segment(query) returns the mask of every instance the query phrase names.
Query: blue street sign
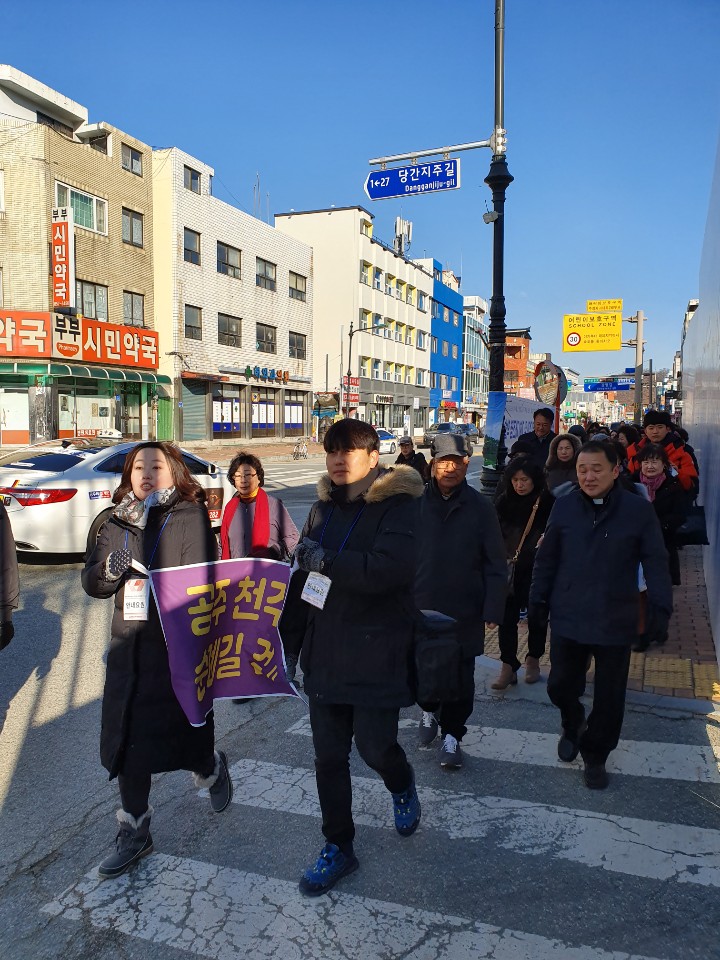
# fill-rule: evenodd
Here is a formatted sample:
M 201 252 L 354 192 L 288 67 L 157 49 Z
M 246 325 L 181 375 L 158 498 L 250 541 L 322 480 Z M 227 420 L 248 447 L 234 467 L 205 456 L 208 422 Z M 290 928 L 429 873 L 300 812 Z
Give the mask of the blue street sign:
M 596 381 L 592 382 L 584 381 L 584 392 L 604 392 L 629 390 L 634 388 L 634 384 L 618 382 L 619 381 Z
M 452 159 L 383 170 L 374 171 L 369 174 L 364 185 L 365 192 L 370 200 L 380 200 L 433 192 L 458 189 L 460 185 L 460 159 Z
M 629 368 L 625 368 L 625 374 L 632 374 L 634 375 L 636 371 L 636 367 L 631 367 Z

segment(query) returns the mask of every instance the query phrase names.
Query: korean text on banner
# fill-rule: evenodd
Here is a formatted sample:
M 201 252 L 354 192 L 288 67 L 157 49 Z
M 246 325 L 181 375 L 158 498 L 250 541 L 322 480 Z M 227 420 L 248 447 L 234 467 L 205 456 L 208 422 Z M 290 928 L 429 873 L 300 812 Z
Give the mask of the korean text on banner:
M 605 313 L 579 314 L 563 315 L 563 351 L 568 352 L 620 351 L 622 344 L 622 313 L 618 312 Z
M 53 208 L 51 224 L 51 262 L 53 307 L 75 307 L 74 223 L 72 207 L 61 208 Z
M 297 696 L 296 688 L 285 679 L 283 650 L 278 626 L 285 600 L 290 576 L 290 566 L 273 560 L 237 559 L 151 571 L 151 582 L 167 646 L 173 691 L 192 726 L 202 726 L 216 699 L 286 695 Z

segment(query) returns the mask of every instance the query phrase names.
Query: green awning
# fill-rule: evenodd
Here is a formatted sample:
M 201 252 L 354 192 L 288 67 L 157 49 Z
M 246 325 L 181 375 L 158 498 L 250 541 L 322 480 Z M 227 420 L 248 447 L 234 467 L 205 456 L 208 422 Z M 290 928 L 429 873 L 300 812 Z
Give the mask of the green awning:
M 58 377 L 65 377 L 69 376 L 85 378 L 118 381 L 141 382 L 159 384 L 172 384 L 170 377 L 143 370 L 112 368 L 107 368 L 91 365 L 82 365 L 51 362 L 33 362 L 25 363 L 17 361 L 2 361 L 0 365 L 0 373 L 11 373 L 28 376 L 47 375 Z

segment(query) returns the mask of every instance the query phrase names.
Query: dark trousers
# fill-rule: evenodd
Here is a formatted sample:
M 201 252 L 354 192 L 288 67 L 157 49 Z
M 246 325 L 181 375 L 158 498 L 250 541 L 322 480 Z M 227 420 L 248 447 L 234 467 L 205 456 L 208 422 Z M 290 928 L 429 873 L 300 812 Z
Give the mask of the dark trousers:
M 462 685 L 461 696 L 457 701 L 441 703 L 425 703 L 419 704 L 424 711 L 434 713 L 438 721 L 442 737 L 448 734 L 460 742 L 467 731 L 466 722 L 473 713 L 475 690 L 474 678 L 475 664 L 475 657 L 463 658 L 461 670 Z
M 551 667 L 547 686 L 549 699 L 560 709 L 563 729 L 571 738 L 575 738 L 584 721 L 585 710 L 579 699 L 585 692 L 587 671 L 591 655 L 595 660 L 595 672 L 593 706 L 587 720 L 587 727 L 580 740 L 580 751 L 584 760 L 590 763 L 604 763 L 612 750 L 617 747 L 622 726 L 631 650 L 629 645 L 592 645 L 580 644 L 568 638 L 552 636 L 550 654 Z
M 122 808 L 125 812 L 136 818 L 141 817 L 149 809 L 149 799 L 151 787 L 151 773 L 135 773 L 128 775 L 122 773 L 117 776 Z M 211 777 L 215 769 L 215 758 L 213 753 L 204 771 L 198 771 L 203 778 Z
M 397 741 L 399 709 L 366 707 L 342 704 L 321 705 L 310 701 L 310 717 L 315 753 L 316 780 L 322 815 L 322 831 L 327 841 L 345 847 L 353 842 L 355 830 L 352 814 L 352 795 L 349 758 L 353 737 L 358 752 L 367 765 L 377 772 L 390 792 L 399 793 L 409 788 L 414 775 L 404 752 Z
M 503 623 L 499 627 L 498 632 L 500 653 L 502 662 L 511 665 L 513 671 L 517 671 L 521 665 L 517 657 L 518 643 L 518 625 L 520 614 L 520 605 L 515 595 L 509 595 L 506 601 Z M 548 624 L 547 616 L 532 615 L 528 610 L 528 655 L 535 658 L 540 659 L 545 652 Z

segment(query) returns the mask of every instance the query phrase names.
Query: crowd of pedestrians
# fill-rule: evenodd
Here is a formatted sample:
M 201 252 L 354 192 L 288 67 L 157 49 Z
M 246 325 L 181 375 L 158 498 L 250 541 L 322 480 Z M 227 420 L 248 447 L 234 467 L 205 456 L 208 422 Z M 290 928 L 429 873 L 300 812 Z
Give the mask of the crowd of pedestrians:
M 439 763 L 447 771 L 463 768 L 462 741 L 475 704 L 475 658 L 484 651 L 485 632 L 498 627 L 501 669 L 492 687 L 498 691 L 516 685 L 521 668 L 525 683 L 538 683 L 550 631 L 549 699 L 560 711 L 559 760 L 569 763 L 581 754 L 588 789 L 607 787 L 606 760 L 621 736 L 630 653 L 664 641 L 672 608 L 672 585 L 679 583 L 677 533 L 698 490 L 697 460 L 667 414 L 649 410 L 642 426 L 585 424 L 556 436 L 551 409 L 536 410 L 533 429 L 516 440 L 494 502 L 470 486 L 466 477 L 473 448 L 462 434 L 440 433 L 432 444 L 430 464 L 405 436 L 395 465 L 381 466 L 377 432 L 362 421 L 344 418 L 323 436 L 327 470 L 300 534 L 281 501 L 265 494 L 263 464 L 249 452 L 236 455 L 227 474 L 236 491 L 225 507 L 218 544 L 211 530 L 203 490 L 193 479 L 173 443 L 139 443 L 127 456 L 111 519 L 104 524 L 81 577 L 89 596 L 113 600 L 114 610 L 102 708 L 101 761 L 119 787 L 121 804 L 114 852 L 99 865 L 101 878 L 117 877 L 152 851 L 150 791 L 153 773 L 186 769 L 208 791 L 212 810 L 220 814 L 230 804 L 233 789 L 225 754 L 215 748 L 212 711 L 202 727 L 191 726 L 173 693 L 168 656 L 146 571 L 229 558 L 256 557 L 291 562 L 293 571 L 280 624 L 288 679 L 294 682 L 299 665 L 309 706 L 324 846 L 300 878 L 302 893 L 320 896 L 357 868 L 349 757 L 353 741 L 361 758 L 384 781 L 398 834 L 410 838 L 422 819 L 415 771 L 398 739 L 399 710 L 419 703 L 418 745 L 428 747 L 440 736 Z M 457 652 L 457 681 L 450 694 L 418 698 L 417 638 L 435 616 L 453 625 L 448 641 Z M 18 603 L 17 563 L 7 515 L 0 505 L 0 650 L 13 639 L 12 612 Z M 594 699 L 588 717 L 581 701 L 591 660 L 595 663 Z M 529 648 L 523 665 L 518 658 L 518 625 L 527 618 Z M 599 616 L 587 615 L 590 588 Z

